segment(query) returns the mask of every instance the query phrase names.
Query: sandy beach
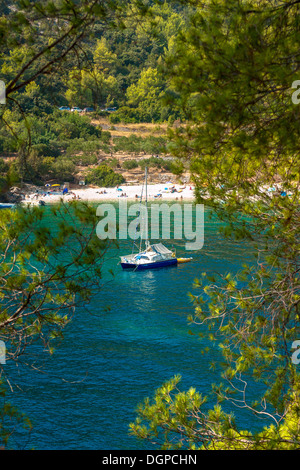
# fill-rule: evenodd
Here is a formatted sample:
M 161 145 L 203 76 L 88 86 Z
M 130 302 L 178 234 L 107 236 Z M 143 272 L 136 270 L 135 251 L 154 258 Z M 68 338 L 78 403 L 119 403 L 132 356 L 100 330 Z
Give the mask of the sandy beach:
M 62 200 L 66 202 L 75 199 L 92 202 L 111 201 L 118 202 L 120 198 L 125 198 L 129 201 L 138 201 L 142 194 L 142 199 L 145 200 L 145 187 L 142 185 L 125 185 L 120 187 L 110 188 L 90 187 L 90 186 L 79 189 L 71 189 L 63 195 L 61 190 L 57 190 L 52 191 L 47 188 L 38 188 L 26 193 L 22 203 L 29 204 L 40 204 L 40 200 L 46 203 L 56 203 Z M 149 184 L 147 190 L 147 197 L 148 201 L 194 201 L 194 187 L 190 185 L 168 184 Z
M 26 190 L 18 188 L 18 194 L 22 193 L 22 204 L 39 205 L 42 201 L 46 204 L 57 203 L 61 201 L 67 202 L 73 200 L 79 200 L 99 203 L 105 201 L 117 202 L 121 199 L 125 199 L 129 201 L 139 201 L 141 196 L 143 201 L 145 201 L 145 187 L 141 184 L 134 185 L 124 184 L 123 186 L 110 188 L 87 186 L 68 189 L 67 193 L 63 194 L 63 185 L 61 188 L 37 187 L 32 186 Z M 155 201 L 164 202 L 187 201 L 191 202 L 195 200 L 194 191 L 194 186 L 189 184 L 182 185 L 174 183 L 162 183 L 158 184 L 148 184 L 147 191 L 147 200 L 150 202 Z M 276 190 L 268 185 L 260 187 L 261 197 L 271 197 L 279 193 L 284 190 L 277 185 Z M 254 197 L 249 197 L 249 200 L 256 201 L 260 199 L 258 195 Z M 281 196 L 292 196 L 291 192 L 286 193 L 284 191 Z

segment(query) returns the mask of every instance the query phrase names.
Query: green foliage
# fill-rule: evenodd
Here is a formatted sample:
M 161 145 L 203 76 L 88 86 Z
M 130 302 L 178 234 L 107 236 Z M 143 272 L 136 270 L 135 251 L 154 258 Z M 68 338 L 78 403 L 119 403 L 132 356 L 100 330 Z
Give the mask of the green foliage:
M 121 106 L 118 110 L 110 115 L 109 119 L 112 124 L 116 124 L 121 122 L 126 123 L 138 123 L 139 121 L 139 115 L 136 109 L 132 108 L 128 106 Z
M 113 187 L 123 183 L 124 179 L 122 175 L 115 173 L 112 168 L 105 164 L 101 164 L 101 165 L 88 171 L 86 175 L 86 179 L 87 183 L 95 185 L 102 187 Z
M 89 106 L 96 108 L 100 107 L 104 107 L 111 96 L 114 96 L 113 104 L 120 94 L 119 86 L 117 80 L 114 76 L 106 76 L 105 73 L 95 66 L 93 69 L 88 70 L 72 69 L 69 73 L 68 80 L 66 80 L 66 86 L 68 87 L 65 93 L 66 100 L 71 107 L 75 106 L 83 108 Z
M 223 223 L 222 235 L 238 241 L 247 240 L 255 255 L 238 274 L 210 275 L 203 273 L 196 283 L 199 292 L 192 296 L 196 313 L 189 318 L 201 337 L 209 338 L 222 352 L 220 385 L 213 385 L 209 405 L 215 399 L 226 402 L 227 408 L 244 407 L 260 418 L 264 417 L 272 423 L 256 434 L 238 429 L 231 418 L 220 407 L 203 409 L 199 395 L 192 399 L 187 393 L 176 392 L 172 397 L 164 388 L 155 396 L 154 403 L 147 402 L 140 408 L 138 421 L 133 429 L 135 434 L 169 448 L 184 446 L 188 448 L 229 449 L 296 449 L 299 445 L 299 401 L 300 375 L 292 359 L 291 344 L 298 339 L 300 284 L 299 279 L 300 201 L 299 132 L 299 107 L 292 102 L 292 83 L 299 78 L 299 6 L 298 2 L 216 0 L 196 8 L 185 31 L 181 31 L 164 64 L 164 71 L 174 92 L 170 99 L 185 111 L 187 118 L 185 124 L 169 132 L 169 151 L 190 168 L 196 188 L 197 202 L 205 203 Z M 251 400 L 251 387 L 257 381 L 256 401 Z
M 114 140 L 114 148 L 115 152 L 121 151 L 130 153 L 134 153 L 139 154 L 137 153 L 143 152 L 143 147 L 144 139 L 141 137 L 134 134 L 132 134 L 128 137 L 123 136 L 121 137 L 116 137 Z
M 11 141 L 11 150 L 19 151 L 28 139 L 30 140 L 30 149 L 27 156 L 25 170 L 22 166 L 20 159 L 8 171 L 8 178 L 9 184 L 16 184 L 22 176 L 24 181 L 39 182 L 45 181 L 51 176 L 66 181 L 72 181 L 75 173 L 75 164 L 89 165 L 97 163 L 97 156 L 101 150 L 109 154 L 110 133 L 91 124 L 89 118 L 75 113 L 65 113 L 56 111 L 51 115 L 41 118 L 31 114 L 27 116 L 26 121 L 22 121 L 20 115 L 8 113 L 7 117 L 10 121 L 10 125 L 16 129 L 16 138 Z
M 198 393 L 193 387 L 186 392 L 180 391 L 177 386 L 181 377 L 176 376 L 156 391 L 155 395 L 151 401 L 147 398 L 137 409 L 138 416 L 135 422 L 130 424 L 130 433 L 140 439 L 146 439 L 165 450 L 176 449 L 182 450 L 186 449 L 191 450 L 297 450 L 299 445 L 299 394 L 295 393 L 290 398 L 290 404 L 284 418 L 281 422 L 264 427 L 262 431 L 255 433 L 245 430 L 240 430 L 236 425 L 234 416 L 223 411 L 219 404 L 207 412 L 207 398 Z
M 173 108 L 172 100 L 161 101 L 165 94 L 172 94 L 166 75 L 160 73 L 161 58 L 173 48 L 179 30 L 184 28 L 190 11 L 189 7 L 180 7 L 169 2 L 158 4 L 141 5 L 139 1 L 133 0 L 127 4 L 121 0 L 107 4 L 100 9 L 92 2 L 88 1 L 86 5 L 67 6 L 64 1 L 58 0 L 53 8 L 51 2 L 46 2 L 41 6 L 24 2 L 6 10 L 5 15 L 0 18 L 1 37 L 0 73 L 6 84 L 7 105 L 1 108 L 1 123 L 0 152 L 13 152 L 18 154 L 19 162 L 18 177 L 29 182 L 45 181 L 44 175 L 33 170 L 28 161 L 33 154 L 42 157 L 59 157 L 76 145 L 70 142 L 78 139 L 100 141 L 99 149 L 106 153 L 110 153 L 109 135 L 90 123 L 91 115 L 84 117 L 76 113 L 58 112 L 57 108 L 62 105 L 85 107 L 93 106 L 97 113 L 108 115 L 112 123 L 125 122 L 135 122 L 174 121 L 181 113 L 178 107 Z M 56 19 L 62 15 L 66 18 L 62 28 L 56 28 Z M 109 106 L 118 106 L 118 111 L 109 114 L 101 110 Z M 104 26 L 102 19 L 108 15 L 113 20 Z M 114 14 L 121 9 L 123 20 L 119 23 L 120 16 Z M 81 47 L 84 54 L 78 55 L 76 51 Z M 87 157 L 83 157 L 84 164 L 91 160 Z M 158 153 L 158 149 L 148 150 L 152 153 Z M 147 10 L 152 19 L 146 15 Z
M 8 104 L 1 109 L 0 152 L 18 152 L 19 160 L 11 165 L 1 183 L 16 184 L 21 178 L 30 179 L 59 175 L 65 179 L 73 178 L 75 162 L 94 161 L 98 151 L 109 150 L 109 135 L 90 123 L 89 118 L 56 110 L 60 104 L 92 105 L 96 108 L 109 105 L 118 106 L 118 111 L 110 114 L 110 122 L 172 122 L 177 118 L 185 120 L 184 126 L 169 131 L 170 142 L 133 137 L 116 140 L 115 149 L 141 154 L 172 153 L 178 160 L 170 162 L 159 158 L 139 159 L 139 164 L 164 168 L 179 174 L 189 165 L 196 188 L 197 201 L 209 205 L 224 223 L 223 235 L 239 240 L 249 239 L 256 251 L 256 260 L 237 275 L 205 276 L 196 282 L 199 295 L 194 296 L 195 312 L 190 321 L 207 329 L 208 337 L 218 343 L 224 357 L 222 384 L 213 386 L 213 393 L 220 400 L 244 406 L 260 416 L 271 418 L 275 422 L 257 434 L 238 430 L 232 418 L 217 405 L 210 410 L 204 406 L 206 400 L 193 389 L 183 392 L 177 391 L 178 377 L 159 389 L 152 404 L 148 399 L 140 409 L 138 421 L 131 427 L 135 435 L 161 443 L 166 448 L 250 449 L 299 449 L 299 374 L 291 360 L 290 345 L 299 331 L 299 134 L 299 108 L 291 100 L 293 81 L 299 79 L 299 2 L 217 0 L 181 6 L 176 2 L 109 2 L 81 2 L 77 3 L 53 2 L 22 2 L 0 16 L 0 72 L 7 85 Z M 61 223 L 56 234 L 46 226 L 41 229 L 42 213 L 34 209 L 17 215 L 0 213 L 2 264 L 0 338 L 13 337 L 16 353 L 35 338 L 44 338 L 51 351 L 49 339 L 60 334 L 68 319 L 62 312 L 74 307 L 74 295 L 87 302 L 91 291 L 91 281 L 100 279 L 98 241 L 85 236 L 86 221 L 95 222 L 89 208 L 74 207 L 75 219 L 67 209 L 62 218 L 71 217 L 74 224 Z M 115 186 L 124 180 L 107 165 L 101 165 L 87 173 L 87 181 L 101 186 Z M 249 403 L 247 389 L 248 377 L 262 384 L 263 391 L 255 403 Z M 75 277 L 61 261 L 68 245 L 72 269 L 83 268 L 83 276 Z M 79 256 L 73 246 L 84 247 Z M 279 189 L 269 192 L 268 188 L 276 184 Z M 35 273 L 27 267 L 40 265 Z M 121 5 L 123 15 L 114 15 Z M 232 394 L 242 389 L 242 397 Z M 56 295 L 57 284 L 63 289 Z M 53 256 L 55 263 L 48 265 Z
M 21 413 L 17 408 L 7 401 L 6 396 L 6 388 L 4 383 L 0 380 L 0 401 L 1 405 L 0 410 L 0 436 L 1 450 L 7 450 L 14 449 L 14 445 L 10 443 L 14 438 L 14 434 L 17 432 L 24 435 L 25 432 L 27 436 L 32 428 L 32 424 L 25 414 Z
M 128 105 L 134 107 L 139 117 L 140 122 L 151 122 L 160 120 L 161 116 L 161 100 L 163 88 L 163 82 L 156 69 L 151 68 L 141 71 L 141 76 L 137 83 L 130 86 L 127 90 Z
M 116 137 L 114 140 L 114 149 L 116 152 L 121 151 L 130 153 L 143 154 L 152 154 L 156 155 L 160 153 L 166 153 L 166 149 L 167 141 L 165 137 L 161 137 L 151 136 L 144 137 L 132 134 L 128 137 Z
M 4 192 L 8 189 L 8 181 L 6 177 L 0 176 L 0 194 Z
M 96 154 L 81 154 L 79 155 L 75 155 L 69 158 L 70 161 L 76 165 L 85 167 L 87 166 L 96 165 L 98 162 L 98 158 Z
M 78 113 L 64 113 L 57 110 L 52 114 L 39 117 L 29 113 L 25 121 L 20 113 L 5 111 L 3 117 L 7 120 L 15 135 L 11 136 L 11 141 L 10 150 L 18 151 L 20 146 L 25 142 L 25 144 L 30 140 L 31 148 L 37 151 L 39 155 L 48 156 L 57 156 L 77 139 L 87 140 L 98 140 L 107 143 L 110 137 L 109 133 L 105 132 L 90 123 L 90 119 L 86 116 L 79 115 Z
M 75 158 L 63 157 L 59 157 L 56 159 L 52 157 L 37 157 L 34 154 L 29 157 L 27 167 L 27 171 L 30 172 L 30 180 L 36 184 L 42 184 L 50 179 L 55 179 L 63 183 L 64 181 L 73 182 L 76 172 L 76 163 L 81 164 L 84 159 L 83 155 L 80 160 Z M 92 157 L 88 157 L 88 162 L 86 163 L 90 163 Z M 17 173 L 20 175 L 20 172 Z M 24 179 L 28 179 L 28 177 Z
M 82 153 L 86 155 L 92 155 L 97 153 L 102 150 L 103 151 L 109 149 L 107 142 L 106 133 L 101 133 L 101 140 L 99 139 L 93 140 L 92 136 L 89 140 L 82 138 L 78 138 L 70 140 L 66 149 L 66 154 L 69 155 L 80 154 Z M 108 141 L 109 141 L 109 136 Z
M 1 157 L 0 159 L 0 173 L 5 173 L 7 172 L 9 167 Z
M 122 106 L 110 116 L 110 121 L 113 123 L 123 122 L 127 123 L 148 122 L 166 122 L 171 116 L 174 120 L 178 114 L 174 109 L 164 103 L 163 99 L 166 91 L 166 84 L 164 81 L 162 76 L 157 69 L 149 68 L 142 71 L 138 82 L 128 87 L 126 95 L 126 104 Z
M 184 165 L 182 161 L 172 161 L 170 164 L 169 169 L 172 173 L 178 176 L 181 176 L 184 171 Z
M 134 159 L 130 159 L 123 162 L 123 168 L 129 170 L 134 169 L 138 167 L 138 162 Z
M 68 181 L 70 182 L 74 180 L 74 178 L 76 167 L 73 161 L 71 161 L 67 158 L 61 157 L 56 159 L 53 165 L 53 169 L 54 177 L 58 180 L 62 182 L 64 181 Z
M 14 162 L 10 164 L 9 169 L 7 173 L 7 182 L 9 186 L 13 186 L 18 184 L 20 181 L 20 171 L 19 166 L 17 162 Z
M 92 295 L 99 292 L 101 281 L 101 269 L 107 243 L 98 239 L 96 232 L 96 227 L 99 221 L 94 209 L 83 203 L 73 201 L 66 205 L 60 204 L 51 208 L 51 220 L 46 209 L 35 207 L 26 207 L 13 211 L 3 209 L 0 213 L 0 245 L 2 256 L 0 271 L 2 281 L 0 285 L 0 340 L 10 347 L 6 349 L 6 364 L 18 363 L 22 354 L 35 343 L 35 353 L 47 351 L 52 354 L 57 343 L 63 336 L 63 330 L 77 312 L 76 308 L 87 304 Z M 21 414 L 7 403 L 2 395 L 0 410 L 0 442 L 9 448 L 9 441 L 13 447 L 14 428 L 28 423 Z M 30 365 L 30 353 L 25 362 Z M 7 377 L 0 371 L 3 381 Z
M 114 157 L 112 158 L 110 158 L 105 160 L 105 164 L 107 164 L 110 168 L 115 169 L 120 167 L 120 164 L 118 159 Z
M 43 119 L 43 127 L 45 135 L 52 133 L 55 137 L 58 137 L 61 141 L 65 140 L 82 139 L 101 138 L 102 133 L 100 129 L 95 126 L 91 124 L 89 117 L 81 115 L 75 112 L 67 113 L 69 112 L 63 112 L 57 111 L 52 115 L 47 117 L 47 119 Z M 40 125 L 42 122 L 38 121 L 37 125 Z
M 32 2 L 26 0 L 17 3 L 9 1 L 0 7 L 0 74 L 6 85 L 7 104 L 0 109 L 0 152 L 14 152 L 19 159 L 7 168 L 2 165 L 3 177 L 0 182 L 1 188 L 23 181 L 38 181 L 51 177 L 72 180 L 76 163 L 94 162 L 98 150 L 109 152 L 110 136 L 91 124 L 89 118 L 73 113 L 58 112 L 57 108 L 68 103 L 84 107 L 92 104 L 98 111 L 103 106 L 126 106 L 129 98 L 131 107 L 123 115 L 130 114 L 129 119 L 164 120 L 172 116 L 166 107 L 161 111 L 159 101 L 167 85 L 157 71 L 159 58 L 176 33 L 183 19 L 165 3 L 162 22 L 159 7 L 134 0 L 128 3 L 121 0 L 100 3 L 88 0 L 83 2 L 68 2 L 64 0 Z M 52 353 L 52 340 L 62 335 L 62 330 L 68 322 L 75 306 L 88 302 L 94 287 L 99 290 L 101 256 L 105 247 L 94 235 L 96 219 L 90 207 L 72 205 L 65 207 L 53 208 L 58 224 L 48 227 L 44 212 L 37 208 L 22 210 L 13 213 L 2 210 L 0 217 L 1 272 L 0 299 L 0 338 L 11 343 L 8 360 L 18 361 L 19 354 L 37 340 Z M 4 420 L 16 420 L 18 425 L 24 418 L 5 402 L 0 411 L 0 438 L 7 447 L 10 432 Z M 91 180 L 107 186 L 123 182 L 122 177 L 102 165 L 90 173 Z M 154 22 L 149 21 L 146 28 L 132 18 L 145 18 L 145 12 L 150 10 L 156 24 L 156 38 L 148 34 Z M 140 93 L 138 101 L 134 101 L 134 90 Z M 147 97 L 146 88 L 149 84 L 151 95 Z M 131 87 L 128 98 L 125 91 Z M 144 105 L 150 106 L 145 113 Z
M 149 158 L 144 158 L 139 160 L 139 165 L 144 171 L 145 167 L 151 168 L 149 167 L 151 167 L 159 169 L 163 169 L 169 172 L 176 174 L 175 172 L 177 167 L 174 165 L 173 161 L 162 159 L 164 158 L 156 157 L 153 156 Z

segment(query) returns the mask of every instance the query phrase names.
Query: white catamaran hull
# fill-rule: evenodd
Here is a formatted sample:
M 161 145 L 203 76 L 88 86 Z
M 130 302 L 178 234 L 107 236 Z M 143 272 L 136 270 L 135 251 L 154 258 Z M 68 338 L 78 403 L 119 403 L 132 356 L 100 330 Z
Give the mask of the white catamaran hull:
M 130 254 L 125 256 L 121 256 L 121 267 L 124 269 L 142 270 L 149 269 L 153 269 L 177 265 L 178 261 L 174 253 L 171 251 L 161 243 L 151 245 L 148 240 L 148 237 L 146 237 L 144 250 L 140 249 L 139 253 L 135 254 Z M 146 199 L 146 211 L 147 209 L 147 167 L 145 170 Z
M 133 254 L 126 256 L 121 257 L 121 265 L 123 269 L 137 269 L 137 270 L 158 268 L 163 267 L 175 265 L 177 264 L 177 259 L 172 251 L 165 247 L 162 243 L 157 243 L 159 244 L 148 245 L 147 249 L 137 254 Z
M 138 264 L 130 263 L 131 262 L 125 263 L 121 262 L 121 265 L 123 269 L 129 269 L 140 270 L 161 268 L 171 266 L 177 265 L 177 260 L 178 259 L 174 258 L 173 259 L 165 260 L 157 262 L 147 263 Z

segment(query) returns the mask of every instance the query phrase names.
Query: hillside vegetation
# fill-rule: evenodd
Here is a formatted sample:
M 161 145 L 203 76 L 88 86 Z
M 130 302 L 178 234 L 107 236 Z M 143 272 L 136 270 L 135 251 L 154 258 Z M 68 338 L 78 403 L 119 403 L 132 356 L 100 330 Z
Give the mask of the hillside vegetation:
M 168 147 L 167 127 L 173 127 L 176 122 L 184 119 L 183 111 L 173 104 L 171 97 L 174 93 L 163 72 L 161 65 L 164 55 L 173 49 L 177 36 L 188 20 L 190 8 L 170 2 L 151 6 L 151 16 L 141 24 L 137 19 L 133 3 L 129 2 L 123 20 L 124 28 L 107 27 L 102 21 L 95 21 L 89 33 L 82 41 L 80 48 L 67 56 L 57 69 L 52 70 L 51 79 L 45 74 L 41 74 L 25 86 L 20 88 L 1 110 L 1 118 L 5 125 L 0 136 L 0 187 L 3 192 L 10 186 L 18 185 L 22 182 L 41 184 L 50 181 L 77 183 L 89 173 L 85 170 L 104 164 L 128 181 L 139 181 L 143 174 L 146 161 L 150 168 L 150 177 L 154 181 L 167 180 L 174 175 L 181 175 L 186 180 L 182 166 L 175 163 Z M 11 83 L 19 68 L 30 62 L 30 51 L 16 31 L 15 41 L 20 42 L 17 48 L 9 44 L 0 56 L 0 75 L 6 83 Z M 14 11 L 13 2 L 7 2 L 6 7 L 0 7 L 0 20 L 7 21 Z M 49 42 L 53 32 L 48 21 L 44 26 L 43 35 L 49 35 Z M 70 111 L 75 107 L 79 109 L 74 112 Z M 36 28 L 42 29 L 42 22 Z

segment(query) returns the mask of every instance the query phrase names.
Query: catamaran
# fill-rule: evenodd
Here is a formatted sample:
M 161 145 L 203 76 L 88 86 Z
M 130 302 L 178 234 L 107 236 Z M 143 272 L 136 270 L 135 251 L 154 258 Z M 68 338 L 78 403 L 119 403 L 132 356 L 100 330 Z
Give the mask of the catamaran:
M 135 269 L 133 270 L 151 269 L 177 265 L 178 261 L 175 252 L 171 251 L 161 243 L 151 244 L 148 239 L 148 230 L 146 229 L 144 239 L 144 247 L 142 247 L 142 232 L 141 235 L 141 239 L 138 253 L 132 253 L 121 257 L 121 265 L 123 269 Z M 145 184 L 146 192 L 145 201 L 146 217 L 148 216 L 147 199 L 147 167 L 145 170 Z M 146 227 L 149 225 L 146 222 Z M 142 195 L 140 201 L 142 201 Z
M 162 243 L 154 244 L 150 245 L 149 241 L 144 250 L 136 254 L 131 254 L 121 257 L 121 265 L 123 269 L 137 269 L 135 270 L 149 269 L 165 267 L 173 265 L 177 265 L 177 259 L 175 253 L 168 249 Z

